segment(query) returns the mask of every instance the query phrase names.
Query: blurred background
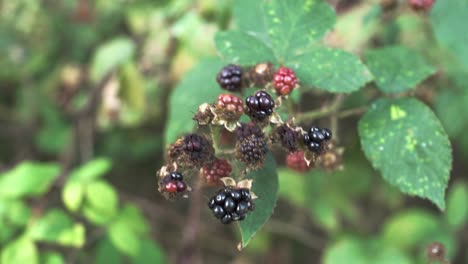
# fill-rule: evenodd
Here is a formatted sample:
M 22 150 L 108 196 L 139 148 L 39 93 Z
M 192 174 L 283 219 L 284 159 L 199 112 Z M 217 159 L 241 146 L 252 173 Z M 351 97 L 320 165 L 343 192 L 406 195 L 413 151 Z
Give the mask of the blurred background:
M 215 32 L 233 27 L 231 20 L 232 0 L 16 0 L 0 2 L 0 263 L 333 263 L 427 263 L 427 245 L 434 241 L 442 242 L 452 263 L 468 263 L 468 232 L 466 222 L 468 218 L 468 189 L 466 182 L 468 139 L 463 132 L 468 126 L 468 89 L 468 35 L 463 27 L 468 21 L 468 3 L 462 0 L 437 2 L 432 12 L 424 13 L 411 11 L 405 1 L 353 1 L 330 0 L 338 15 L 335 30 L 327 35 L 325 44 L 359 54 L 369 48 L 399 43 L 420 51 L 439 71 L 417 88 L 413 93 L 434 109 L 451 138 L 454 156 L 454 165 L 448 190 L 447 211 L 441 212 L 427 201 L 406 196 L 385 182 L 364 157 L 360 148 L 356 128 L 359 115 L 342 120 L 339 131 L 340 145 L 345 147 L 342 171 L 312 171 L 302 174 L 287 168 L 281 154 L 276 155 L 280 182 L 280 198 L 272 217 L 243 252 L 236 250 L 240 238 L 236 225 L 225 226 L 218 223 L 206 208 L 201 208 L 195 243 L 191 240 L 190 217 L 198 216 L 189 200 L 167 201 L 157 191 L 156 171 L 165 164 L 167 128 L 170 121 L 171 95 L 187 72 L 199 62 L 216 56 L 213 39 Z M 299 108 L 307 110 L 312 99 L 316 109 L 331 98 L 327 93 L 315 91 L 292 98 Z M 365 87 L 364 91 L 347 96 L 346 105 L 351 107 L 365 104 L 372 87 Z M 327 126 L 329 120 L 325 118 L 316 121 Z M 207 189 L 203 196 L 207 198 L 214 189 Z M 188 124 L 192 120 L 177 120 Z

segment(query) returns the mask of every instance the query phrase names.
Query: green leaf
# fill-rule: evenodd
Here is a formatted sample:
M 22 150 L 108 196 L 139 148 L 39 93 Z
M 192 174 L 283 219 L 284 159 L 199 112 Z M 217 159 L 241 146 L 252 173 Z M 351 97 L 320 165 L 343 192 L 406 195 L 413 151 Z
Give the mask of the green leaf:
M 146 234 L 150 232 L 150 226 L 139 208 L 133 205 L 129 204 L 126 204 L 121 210 L 119 214 L 119 219 L 124 222 L 126 223 L 127 227 L 135 232 L 140 235 Z
M 372 264 L 376 263 L 383 264 L 408 264 L 413 263 L 403 252 L 392 247 L 381 247 L 381 243 L 378 241 L 367 241 L 350 237 L 344 237 L 327 249 L 324 255 L 324 264 L 339 264 L 343 263 L 350 264 Z
M 41 163 L 26 161 L 18 165 L 13 169 L 0 175 L 0 197 L 17 198 L 28 196 L 38 196 L 46 192 L 50 187 L 54 181 L 59 176 L 60 170 L 59 165 L 54 163 Z
M 362 147 L 365 154 L 375 168 L 380 171 L 384 179 L 391 184 L 399 188 L 402 192 L 428 199 L 438 206 L 442 211 L 445 207 L 444 193 L 448 182 L 452 160 L 450 142 L 438 119 L 427 106 L 415 99 L 404 98 L 395 100 L 381 99 L 374 103 L 369 110 L 362 118 L 359 123 L 359 133 Z
M 287 62 L 292 57 L 299 53 L 304 51 L 312 45 L 317 40 L 321 39 L 333 26 L 335 22 L 335 15 L 332 7 L 322 0 L 273 0 L 271 1 L 265 1 L 263 14 L 272 46 L 278 60 Z
M 216 74 L 219 72 L 224 65 L 219 59 L 211 58 L 202 59 L 189 73 L 187 73 L 171 95 L 169 101 L 169 114 L 167 126 L 165 130 L 165 143 L 169 144 L 175 141 L 180 136 L 188 132 L 192 131 L 196 123 L 191 121 L 194 115 L 198 110 L 199 105 L 206 102 L 210 103 L 216 100 L 221 90 L 215 79 Z
M 253 179 L 252 191 L 259 197 L 254 200 L 256 209 L 252 212 L 239 224 L 242 237 L 241 245 L 245 248 L 257 231 L 262 227 L 272 214 L 278 197 L 278 176 L 276 170 L 276 165 L 273 156 L 269 154 L 266 159 L 263 168 L 255 171 L 252 171 L 246 175 L 246 179 Z
M 215 36 L 215 41 L 216 47 L 222 58 L 226 61 L 237 64 L 247 65 L 267 61 L 275 62 L 276 60 L 272 50 L 259 39 L 244 32 L 238 31 L 226 31 L 222 32 L 218 32 Z
M 383 242 L 387 245 L 395 246 L 400 248 L 407 249 L 419 246 L 421 242 L 432 238 L 434 234 L 438 232 L 441 226 L 436 216 L 426 211 L 415 209 L 410 209 L 399 213 L 388 220 L 385 224 L 382 236 Z
M 359 58 L 352 54 L 339 49 L 323 48 L 319 48 L 295 58 L 291 63 L 287 63 L 290 67 L 294 68 L 297 75 L 300 80 L 302 85 L 314 87 L 331 92 L 338 92 L 347 93 L 355 91 L 359 89 L 373 78 L 366 67 Z
M 402 46 L 391 46 L 367 51 L 365 55 L 366 63 L 372 73 L 379 88 L 386 93 L 398 93 L 415 88 L 416 85 L 434 73 L 436 69 L 432 66 L 428 64 L 426 60 L 415 51 Z
M 40 259 L 40 263 L 43 264 L 64 264 L 66 263 L 63 257 L 58 253 L 53 252 L 49 252 L 47 253 L 41 254 Z
M 457 229 L 461 228 L 467 222 L 468 218 L 468 206 L 466 202 L 468 201 L 468 187 L 465 183 L 461 182 L 456 182 L 453 186 L 448 195 L 447 202 L 447 206 L 446 219 L 448 223 L 452 228 Z
M 123 262 L 121 253 L 120 253 L 107 236 L 100 240 L 100 241 L 97 246 L 96 251 L 95 263 L 98 264 L 108 264 L 110 263 L 115 264 L 119 264 Z
M 136 264 L 157 263 L 167 263 L 166 258 L 163 251 L 162 250 L 156 243 L 149 239 L 143 239 L 140 244 L 140 248 L 138 254 L 134 257 L 132 259 L 132 263 Z
M 240 30 L 256 37 L 261 40 L 266 44 L 270 43 L 268 32 L 265 22 L 263 10 L 263 0 L 236 0 L 233 4 L 233 17 L 235 22 Z
M 111 169 L 112 164 L 110 159 L 106 158 L 97 158 L 93 160 L 76 169 L 71 172 L 69 177 L 69 181 L 74 181 L 83 183 L 87 183 L 101 177 Z
M 107 74 L 121 65 L 129 61 L 133 56 L 135 52 L 135 45 L 130 38 L 123 37 L 119 37 L 109 41 L 103 44 L 97 48 L 96 52 L 93 57 L 90 71 L 91 79 L 95 82 L 100 81 Z
M 296 172 L 286 168 L 278 168 L 279 189 L 279 193 L 280 197 L 284 198 L 296 205 L 304 207 L 306 206 L 307 198 L 305 184 L 305 179 L 306 175 Z
M 10 222 L 18 226 L 23 226 L 27 224 L 32 214 L 31 209 L 31 208 L 26 205 L 23 201 L 19 200 L 0 200 L 0 204 L 4 204 L 0 206 L 1 207 L 6 205 L 6 209 L 4 217 Z M 0 217 L 2 216 L 2 212 L 0 212 Z
M 28 229 L 29 236 L 36 241 L 40 241 L 56 243 L 64 246 L 83 247 L 85 240 L 85 228 L 83 224 L 79 223 L 74 223 L 73 221 L 66 213 L 59 209 L 52 209 L 45 215 L 32 224 Z
M 133 119 L 121 119 L 126 124 L 131 125 L 138 124 L 142 118 L 145 110 L 146 105 L 145 94 L 145 81 L 143 76 L 138 69 L 135 63 L 125 63 L 121 68 L 119 72 L 120 82 L 121 86 L 119 92 L 119 97 L 122 101 L 123 105 L 122 105 L 124 112 L 131 112 Z
M 36 247 L 32 240 L 31 240 L 26 237 L 21 237 L 16 240 L 8 244 L 2 249 L 1 254 L 0 263 L 9 264 L 19 263 L 38 264 L 38 252 Z
M 468 69 L 468 46 L 465 44 L 468 43 L 468 34 L 466 34 L 466 30 L 465 23 L 460 22 L 466 20 L 466 15 L 468 12 L 468 2 L 464 0 L 457 0 L 453 1 L 436 1 L 435 5 L 431 13 L 430 18 L 435 36 L 438 42 L 448 50 L 452 52 L 453 56 L 463 65 L 465 69 Z
M 85 186 L 78 182 L 70 181 L 68 181 L 64 187 L 62 191 L 62 200 L 64 203 L 67 209 L 73 212 L 76 212 L 80 207 L 84 198 L 85 192 Z
M 113 186 L 104 181 L 100 180 L 91 183 L 87 186 L 86 191 L 86 205 L 94 209 L 94 211 L 109 217 L 110 218 L 116 215 L 118 208 L 118 196 Z
M 126 222 L 121 220 L 117 220 L 111 224 L 108 230 L 110 239 L 114 246 L 123 253 L 130 256 L 135 256 L 139 253 L 140 249 L 140 245 L 141 243 L 140 239 L 136 233 L 128 227 Z
M 443 88 L 436 95 L 436 99 L 434 105 L 435 111 L 447 133 L 451 138 L 454 138 L 464 134 L 463 133 L 467 127 L 468 123 L 468 117 L 464 115 L 460 115 L 459 113 L 464 113 L 468 111 L 468 90 L 460 91 L 455 91 Z

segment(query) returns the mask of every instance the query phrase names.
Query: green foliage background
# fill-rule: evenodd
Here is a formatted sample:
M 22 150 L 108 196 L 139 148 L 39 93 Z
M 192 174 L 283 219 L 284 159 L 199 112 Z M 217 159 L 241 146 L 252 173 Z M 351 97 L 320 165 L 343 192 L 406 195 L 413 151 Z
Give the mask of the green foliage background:
M 254 263 L 275 261 L 281 263 L 426 263 L 425 249 L 429 242 L 438 241 L 446 245 L 448 258 L 454 263 L 468 263 L 467 247 L 468 189 L 465 175 L 468 140 L 463 131 L 468 127 L 468 45 L 468 36 L 464 27 L 468 12 L 467 0 L 438 1 L 430 12 L 414 12 L 402 1 L 393 9 L 376 1 L 303 0 L 196 0 L 151 1 L 147 0 L 68 0 L 62 1 L 18 0 L 0 2 L 0 263 L 182 263 L 186 255 L 204 263 Z M 214 219 L 206 208 L 202 208 L 195 249 L 187 250 L 183 242 L 193 204 L 188 199 L 169 203 L 158 193 L 155 172 L 165 163 L 166 146 L 196 127 L 191 119 L 200 104 L 214 101 L 221 91 L 215 81 L 216 72 L 227 63 L 250 65 L 264 61 L 294 68 L 300 80 L 301 88 L 293 92 L 289 110 L 281 113 L 284 117 L 299 116 L 303 125 L 332 126 L 341 146 L 345 148 L 342 171 L 330 172 L 316 169 L 302 175 L 285 167 L 283 155 L 273 149 L 263 169 L 246 176 L 255 180 L 253 190 L 259 197 L 256 211 L 239 225 L 223 226 Z M 343 99 L 338 109 L 326 110 L 337 97 Z M 215 190 L 207 188 L 202 195 L 205 200 Z M 344 115 L 347 110 L 358 110 L 359 115 Z M 330 118 L 335 112 L 344 116 L 337 121 Z M 237 245 L 245 248 L 239 253 Z

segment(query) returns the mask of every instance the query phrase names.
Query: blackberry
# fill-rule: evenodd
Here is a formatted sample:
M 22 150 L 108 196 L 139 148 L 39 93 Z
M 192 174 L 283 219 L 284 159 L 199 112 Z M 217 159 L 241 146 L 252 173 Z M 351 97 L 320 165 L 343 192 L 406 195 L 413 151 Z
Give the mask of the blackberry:
M 216 79 L 218 83 L 222 88 L 227 90 L 230 91 L 237 91 L 241 89 L 242 87 L 242 69 L 239 65 L 230 64 L 226 66 L 218 73 Z
M 310 151 L 316 154 L 320 154 L 325 150 L 325 146 L 324 143 L 332 138 L 332 134 L 330 130 L 326 128 L 322 129 L 321 129 L 317 127 L 312 127 L 309 131 L 309 132 L 304 135 L 304 143 Z
M 232 168 L 228 161 L 224 159 L 214 159 L 213 163 L 203 166 L 202 171 L 205 181 L 208 185 L 220 185 L 221 183 L 219 179 L 224 177 L 228 177 L 230 174 L 232 170 Z
M 246 101 L 247 109 L 247 113 L 253 120 L 260 121 L 264 120 L 268 116 L 272 115 L 274 107 L 275 107 L 275 103 L 270 94 L 262 90 L 257 92 L 252 96 L 247 97 Z
M 429 11 L 433 6 L 435 2 L 435 0 L 408 0 L 408 2 L 411 8 L 416 11 Z
M 256 124 L 251 122 L 247 124 L 242 124 L 236 131 L 237 138 L 236 149 L 236 157 L 243 162 L 247 164 L 250 168 L 255 169 L 260 168 L 263 164 L 266 154 L 268 150 L 264 135 L 260 128 Z
M 169 150 L 169 157 L 171 161 L 176 163 L 181 166 L 191 166 L 200 167 L 204 165 L 212 162 L 214 158 L 214 149 L 210 140 L 203 136 L 198 134 L 189 134 L 176 141 L 176 143 L 172 145 Z
M 276 134 L 279 141 L 282 146 L 290 152 L 296 151 L 297 150 L 298 142 L 299 144 L 300 133 L 289 126 L 285 124 L 280 126 L 276 129 Z
M 293 89 L 297 86 L 298 81 L 296 77 L 295 73 L 292 69 L 285 67 L 280 67 L 274 76 L 273 85 L 278 95 L 286 95 L 290 94 Z
M 259 137 L 264 137 L 264 133 L 262 131 L 255 123 L 250 122 L 248 123 L 242 123 L 236 130 L 236 136 L 238 141 L 241 141 L 252 136 Z
M 184 182 L 184 178 L 182 174 L 179 172 L 167 172 L 165 175 L 163 174 L 159 182 L 159 191 L 167 197 L 165 198 L 174 198 L 179 195 L 185 192 L 188 188 L 187 184 Z
M 296 171 L 303 173 L 308 171 L 313 168 L 313 163 L 312 163 L 308 165 L 304 158 L 304 151 L 295 151 L 297 152 L 292 152 L 287 155 L 286 159 L 286 163 L 289 168 Z
M 240 221 L 244 219 L 249 212 L 254 210 L 254 204 L 249 190 L 245 188 L 240 188 L 226 187 L 219 190 L 208 202 L 208 206 L 212 211 L 215 217 L 220 220 L 222 224 L 228 224 L 234 221 Z

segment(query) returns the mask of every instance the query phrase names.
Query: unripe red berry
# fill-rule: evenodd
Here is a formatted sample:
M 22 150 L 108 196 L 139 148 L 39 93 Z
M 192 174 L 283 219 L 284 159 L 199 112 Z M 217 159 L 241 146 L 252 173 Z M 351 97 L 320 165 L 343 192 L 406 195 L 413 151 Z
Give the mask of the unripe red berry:
M 412 9 L 416 11 L 426 11 L 431 10 L 435 2 L 435 0 L 408 0 L 408 2 Z
M 293 170 L 303 173 L 308 171 L 313 167 L 312 163 L 308 166 L 304 158 L 304 152 L 302 151 L 297 151 L 289 154 L 286 158 L 286 162 L 288 167 Z
M 274 76 L 274 80 L 273 84 L 278 95 L 287 95 L 291 93 L 291 92 L 296 86 L 298 82 L 295 73 L 292 69 L 285 67 L 280 67 Z
M 241 116 L 244 111 L 243 100 L 240 98 L 234 95 L 228 94 L 221 94 L 218 96 L 218 100 L 217 105 L 219 109 L 222 109 L 228 111 L 232 113 Z
M 208 165 L 203 166 L 203 175 L 205 178 L 206 183 L 209 185 L 220 185 L 222 184 L 219 179 L 224 177 L 228 177 L 232 171 L 232 168 L 228 161 L 224 159 L 215 159 L 213 163 Z

